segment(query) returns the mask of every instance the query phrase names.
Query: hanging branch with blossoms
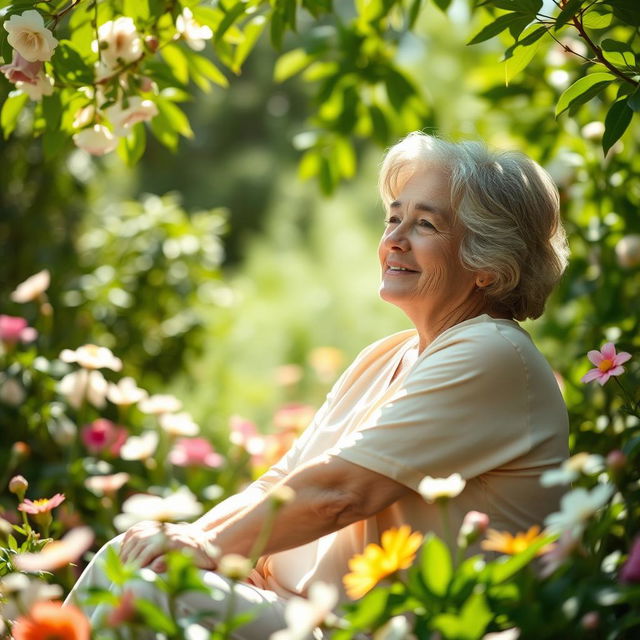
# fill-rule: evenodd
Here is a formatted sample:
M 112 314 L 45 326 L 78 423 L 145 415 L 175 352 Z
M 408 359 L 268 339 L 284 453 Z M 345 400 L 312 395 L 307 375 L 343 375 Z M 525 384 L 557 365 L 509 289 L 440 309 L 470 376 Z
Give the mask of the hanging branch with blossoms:
M 331 192 L 341 179 L 353 177 L 357 167 L 356 143 L 373 139 L 384 147 L 408 131 L 432 125 L 427 97 L 417 81 L 399 64 L 398 54 L 405 36 L 419 30 L 419 15 L 430 3 L 447 12 L 451 0 L 391 0 L 334 4 L 328 0 L 57 0 L 30 3 L 0 0 L 0 53 L 5 63 L 0 69 L 14 89 L 1 107 L 0 122 L 5 138 L 15 130 L 28 103 L 33 102 L 32 131 L 42 137 L 45 154 L 51 158 L 66 148 L 68 140 L 98 157 L 116 150 L 129 163 L 135 163 L 146 149 L 147 123 L 154 136 L 166 147 L 175 150 L 181 137 L 193 137 L 189 121 L 179 104 L 192 98 L 195 89 L 227 88 L 230 76 L 238 74 L 263 33 L 268 31 L 272 47 L 280 53 L 287 35 L 287 49 L 278 56 L 273 72 L 274 82 L 282 83 L 299 74 L 314 93 L 306 131 L 294 143 L 301 152 L 300 177 L 317 177 L 324 192 Z M 582 106 L 597 98 L 605 110 L 602 143 L 605 154 L 624 135 L 640 105 L 637 18 L 628 1 L 608 4 L 586 0 L 556 0 L 548 7 L 540 0 L 489 0 L 481 3 L 469 2 L 474 22 L 479 15 L 481 28 L 469 42 L 472 46 L 499 36 L 507 46 L 503 59 L 506 85 L 547 49 L 559 46 L 574 65 L 572 83 L 557 99 L 556 116 L 567 112 L 573 118 Z

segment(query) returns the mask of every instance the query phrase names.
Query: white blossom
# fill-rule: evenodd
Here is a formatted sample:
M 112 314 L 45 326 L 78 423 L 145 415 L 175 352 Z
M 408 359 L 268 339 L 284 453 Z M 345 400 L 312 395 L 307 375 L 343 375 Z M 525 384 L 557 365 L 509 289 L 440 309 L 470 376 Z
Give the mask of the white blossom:
M 426 476 L 420 483 L 418 488 L 419 492 L 426 501 L 430 503 L 434 502 L 439 499 L 455 497 L 461 493 L 466 485 L 466 481 L 457 472 L 446 478 L 434 478 L 430 476 Z
M 560 468 L 545 471 L 540 478 L 540 484 L 545 487 L 572 483 L 576 479 L 582 474 L 587 475 L 592 475 L 601 471 L 604 469 L 604 459 L 600 455 L 581 452 L 571 457 L 563 462 Z
M 21 573 L 11 573 L 0 579 L 0 595 L 8 596 L 8 601 L 0 604 L 0 617 L 9 620 L 14 620 L 20 617 L 23 611 L 29 611 L 34 604 L 39 601 L 57 599 L 63 595 L 63 589 L 58 585 L 48 584 L 40 580 L 29 577 Z
M 204 509 L 188 488 L 182 487 L 175 492 L 165 497 L 147 494 L 136 494 L 125 500 L 122 506 L 122 513 L 115 517 L 114 524 L 119 531 L 124 531 L 138 522 L 145 520 L 152 520 L 161 522 L 181 520 L 189 520 L 200 515 Z
M 95 408 L 104 408 L 106 402 L 107 382 L 101 372 L 96 370 L 80 369 L 63 377 L 58 384 L 58 392 L 65 397 L 71 406 L 76 409 L 80 408 L 86 398 Z
M 130 436 L 120 450 L 120 457 L 125 460 L 143 460 L 149 458 L 154 454 L 158 444 L 158 434 L 154 431 L 145 431 L 139 436 Z
M 109 401 L 118 406 L 129 406 L 139 402 L 149 395 L 144 389 L 138 387 L 135 381 L 132 377 L 124 377 L 116 384 L 110 383 L 107 392 L 107 397 Z
M 325 620 L 337 603 L 338 599 L 338 592 L 335 585 L 315 581 L 308 590 L 308 598 L 294 597 L 288 599 L 284 615 L 287 627 L 272 634 L 269 640 L 305 640 L 310 637 L 314 628 L 321 624 Z
M 171 395 L 165 394 L 156 394 L 142 400 L 138 404 L 139 409 L 144 413 L 159 415 L 167 413 L 173 413 L 179 411 L 182 407 L 182 403 L 178 399 Z
M 136 60 L 142 55 L 142 41 L 132 18 L 122 16 L 102 24 L 98 29 L 98 42 L 93 42 L 93 49 L 100 52 L 101 61 L 113 69 L 122 64 L 126 64 Z
M 168 413 L 162 414 L 159 418 L 160 425 L 168 435 L 185 437 L 194 436 L 198 434 L 200 430 L 198 425 L 193 420 L 190 414 L 186 412 L 180 413 Z
M 79 148 L 93 155 L 100 156 L 111 152 L 118 146 L 118 139 L 105 125 L 96 124 L 91 127 L 83 129 L 73 135 L 74 144 Z
M 128 97 L 128 106 L 124 108 L 119 102 L 106 109 L 105 114 L 114 127 L 114 132 L 117 136 L 126 137 L 130 132 L 135 123 L 149 121 L 158 114 L 158 109 L 155 103 L 148 99 L 144 99 L 138 96 Z
M 11 294 L 11 300 L 18 303 L 24 303 L 35 300 L 43 294 L 48 288 L 50 284 L 50 273 L 48 269 L 44 269 L 28 278 L 17 286 L 15 290 Z
M 200 25 L 194 18 L 191 10 L 185 7 L 182 12 L 176 19 L 176 28 L 178 32 L 185 41 L 189 47 L 196 51 L 200 51 L 204 49 L 206 45 L 206 40 L 213 38 L 213 31 L 207 26 Z
M 580 537 L 588 520 L 609 501 L 615 490 L 614 486 L 609 484 L 600 484 L 590 491 L 580 487 L 564 495 L 561 500 L 561 511 L 550 514 L 544 521 L 550 533 L 562 533 L 569 530 L 575 538 Z
M 58 42 L 49 29 L 45 27 L 42 15 L 37 10 L 28 10 L 19 15 L 15 14 L 4 22 L 4 27 L 8 33 L 7 41 L 24 59 L 30 62 L 50 60 Z
M 59 356 L 61 360 L 68 363 L 76 363 L 86 369 L 97 369 L 106 368 L 119 372 L 122 368 L 122 361 L 118 358 L 106 347 L 100 347 L 92 344 L 88 344 L 80 347 L 74 351 L 69 349 L 64 349 Z
M 24 92 L 33 101 L 37 101 L 41 100 L 43 96 L 49 96 L 53 94 L 54 88 L 54 83 L 52 78 L 44 73 L 40 73 L 36 78 L 34 83 L 20 81 L 16 82 L 16 88 Z

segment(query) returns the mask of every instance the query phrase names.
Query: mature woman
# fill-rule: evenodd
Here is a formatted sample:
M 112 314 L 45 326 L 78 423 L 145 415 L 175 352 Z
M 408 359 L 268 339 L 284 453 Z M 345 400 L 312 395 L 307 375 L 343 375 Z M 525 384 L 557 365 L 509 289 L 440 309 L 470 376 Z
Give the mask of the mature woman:
M 247 582 L 238 586 L 237 606 L 240 610 L 263 603 L 258 619 L 237 632 L 237 638 L 265 638 L 284 625 L 283 610 L 287 597 L 306 593 L 312 583 L 320 580 L 340 586 L 349 559 L 390 527 L 408 523 L 415 531 L 443 533 L 440 512 L 418 495 L 418 485 L 425 476 L 444 477 L 458 471 L 467 481 L 464 491 L 449 503 L 452 526 L 457 527 L 470 509 L 486 512 L 495 529 L 516 532 L 540 523 L 557 505 L 557 490 L 542 487 L 538 481 L 543 471 L 558 466 L 567 455 L 567 413 L 551 369 L 517 321 L 540 316 L 547 297 L 566 266 L 566 243 L 558 212 L 558 194 L 548 175 L 535 162 L 517 153 L 491 153 L 478 143 L 453 144 L 416 132 L 389 150 L 381 169 L 380 190 L 387 214 L 379 249 L 381 272 L 380 296 L 405 311 L 416 329 L 394 334 L 367 347 L 337 382 L 310 426 L 282 459 L 248 489 L 218 505 L 195 523 L 168 525 L 164 540 L 156 523 L 140 523 L 111 544 L 120 545 L 121 557 L 162 572 L 165 546 L 191 548 L 209 583 L 228 593 L 230 584 L 215 572 L 218 560 L 212 549 L 248 556 L 271 510 L 269 494 L 280 486 L 290 487 L 296 496 L 279 510 L 263 554 Z M 100 553 L 80 580 L 73 595 L 92 584 L 107 582 L 99 567 Z M 182 598 L 181 612 L 226 606 L 196 594 Z M 149 585 L 140 585 L 140 594 L 162 600 Z

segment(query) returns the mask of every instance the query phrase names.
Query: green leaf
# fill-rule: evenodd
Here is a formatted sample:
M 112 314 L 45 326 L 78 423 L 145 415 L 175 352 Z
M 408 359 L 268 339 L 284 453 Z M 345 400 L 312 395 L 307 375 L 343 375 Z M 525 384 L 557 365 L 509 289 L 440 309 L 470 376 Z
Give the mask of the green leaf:
M 173 103 L 164 99 L 159 98 L 155 101 L 160 113 L 150 122 L 155 122 L 158 118 L 162 117 L 164 122 L 168 123 L 171 129 L 183 136 L 189 138 L 193 137 L 193 132 L 191 128 L 187 117 L 182 110 Z
M 535 56 L 539 45 L 539 38 L 546 33 L 546 28 L 532 25 L 526 29 L 522 38 L 508 49 L 505 53 L 505 83 L 508 85 L 512 78 L 525 69 Z
M 117 552 L 112 546 L 109 546 L 106 551 L 103 569 L 108 580 L 118 586 L 122 586 L 135 575 L 135 570 L 130 566 L 124 565 L 121 561 Z
M 562 93 L 556 106 L 556 117 L 567 109 L 582 96 L 588 92 L 596 91 L 596 93 L 608 86 L 616 78 L 613 74 L 602 72 L 598 72 L 583 77 L 575 82 Z M 590 98 L 594 95 L 590 93 Z
M 499 16 L 496 20 L 487 25 L 467 43 L 468 45 L 477 44 L 485 41 L 497 35 L 513 25 L 522 22 L 524 16 L 520 13 L 514 12 Z
M 143 154 L 146 146 L 146 132 L 143 123 L 140 122 L 134 125 L 129 135 L 123 138 L 121 138 L 117 149 L 119 155 L 128 166 L 133 166 L 139 161 Z
M 628 105 L 626 99 L 615 102 L 611 107 L 605 118 L 605 129 L 602 141 L 603 151 L 605 156 L 611 148 L 620 138 L 623 135 L 630 123 L 633 115 L 633 111 Z
M 554 29 L 557 31 L 571 20 L 581 8 L 585 0 L 570 0 L 564 7 L 556 19 Z
M 390 596 L 390 587 L 377 587 L 358 601 L 355 610 L 347 615 L 346 617 L 354 628 L 359 629 L 365 629 L 376 626 L 384 619 L 388 601 Z
M 236 48 L 235 52 L 233 69 L 235 73 L 240 73 L 241 68 L 249 54 L 253 49 L 256 43 L 263 31 L 267 21 L 264 16 L 258 15 L 251 19 L 245 26 L 243 31 L 244 39 Z
M 2 107 L 0 114 L 0 125 L 2 128 L 4 137 L 6 140 L 15 129 L 20 113 L 28 101 L 28 97 L 25 93 L 19 92 L 11 92 Z
M 613 14 L 605 9 L 596 8 L 585 13 L 582 19 L 583 25 L 584 27 L 595 30 L 607 28 L 611 23 L 613 19 Z
M 43 96 L 42 101 L 42 110 L 46 125 L 46 131 L 58 131 L 60 127 L 62 115 L 62 106 L 59 92 L 55 92 L 49 96 Z
M 347 179 L 351 178 L 355 175 L 356 167 L 356 157 L 354 149 L 349 139 L 340 137 L 335 140 L 334 153 L 336 162 L 340 175 Z
M 280 56 L 276 62 L 274 70 L 274 80 L 279 83 L 283 82 L 303 70 L 312 62 L 314 58 L 308 54 L 303 48 L 298 48 L 287 52 Z
M 622 67 L 636 68 L 635 58 L 635 54 L 632 48 L 625 43 L 611 39 L 605 39 L 600 43 L 605 57 L 608 61 L 617 66 Z
M 436 5 L 441 11 L 446 12 L 451 4 L 451 0 L 433 0 Z
M 178 81 L 181 84 L 187 84 L 189 77 L 189 63 L 185 51 L 180 47 L 174 44 L 169 44 L 161 50 L 163 58 L 169 67 L 173 75 Z
M 222 87 L 227 88 L 229 83 L 226 77 L 216 66 L 216 65 L 207 58 L 189 50 L 185 52 L 188 63 L 191 76 L 198 86 L 205 91 L 210 90 L 210 85 L 209 80 Z
M 148 600 L 140 599 L 135 600 L 135 609 L 142 617 L 149 628 L 153 630 L 168 634 L 175 634 L 178 630 L 176 625 L 172 618 L 161 608 Z
M 389 123 L 388 122 L 385 114 L 381 108 L 377 105 L 374 104 L 369 106 L 369 113 L 372 125 L 372 135 L 375 141 L 379 144 L 384 145 L 388 144 L 390 135 Z
M 413 0 L 410 7 L 408 17 L 408 27 L 410 31 L 414 28 L 420 13 L 420 11 L 422 4 L 422 0 Z
M 63 84 L 70 84 L 74 86 L 82 86 L 93 83 L 94 79 L 94 74 L 92 68 L 88 66 L 82 57 L 69 40 L 64 40 L 59 43 L 55 50 L 51 61 L 55 76 L 61 80 Z
M 433 628 L 441 632 L 446 638 L 458 640 L 477 640 L 483 637 L 486 627 L 493 618 L 493 614 L 489 607 L 484 593 L 479 591 L 472 594 L 467 600 L 458 614 L 446 613 L 435 616 L 433 620 Z
M 453 572 L 451 555 L 449 550 L 445 543 L 436 536 L 430 534 L 426 538 L 422 548 L 420 564 L 422 577 L 425 585 L 433 594 L 439 597 L 444 597 L 449 586 Z
M 637 113 L 640 112 L 640 88 L 638 88 L 628 97 L 627 103 L 630 109 Z
M 240 16 L 244 15 L 248 5 L 246 2 L 240 1 L 235 3 L 220 22 L 215 32 L 214 37 L 216 42 L 222 40 L 228 29 L 237 21 Z

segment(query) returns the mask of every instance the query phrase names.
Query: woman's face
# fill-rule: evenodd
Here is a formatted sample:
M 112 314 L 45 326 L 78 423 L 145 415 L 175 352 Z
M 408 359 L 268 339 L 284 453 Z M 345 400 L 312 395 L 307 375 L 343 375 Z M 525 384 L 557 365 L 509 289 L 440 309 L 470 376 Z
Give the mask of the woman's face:
M 476 276 L 461 264 L 458 254 L 462 233 L 459 225 L 455 224 L 450 198 L 447 172 L 436 165 L 426 165 L 404 171 L 400 176 L 396 199 L 387 206 L 385 229 L 379 244 L 379 256 L 381 267 L 380 295 L 383 299 L 400 307 L 415 324 L 436 322 L 440 319 L 461 315 L 465 316 L 477 306 L 477 297 L 474 293 Z

